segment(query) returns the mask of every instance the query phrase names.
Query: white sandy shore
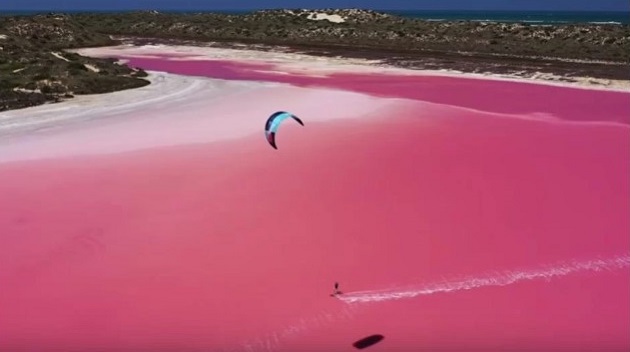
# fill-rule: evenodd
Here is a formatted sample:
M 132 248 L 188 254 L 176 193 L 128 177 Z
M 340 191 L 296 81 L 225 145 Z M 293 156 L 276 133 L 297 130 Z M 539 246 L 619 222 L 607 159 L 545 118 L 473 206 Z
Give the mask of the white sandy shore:
M 421 76 L 443 76 L 525 82 L 579 88 L 630 92 L 630 80 L 613 80 L 588 77 L 571 77 L 576 82 L 568 82 L 560 76 L 547 73 L 536 73 L 529 76 L 524 76 L 513 74 L 466 73 L 453 70 L 417 70 L 402 68 L 384 64 L 379 60 L 355 59 L 336 57 L 324 57 L 286 51 L 280 49 L 263 51 L 257 50 L 255 45 L 250 47 L 244 45 L 242 49 L 218 48 L 209 46 L 173 45 L 158 44 L 137 46 L 131 45 L 124 45 L 108 47 L 79 49 L 74 51 L 83 55 L 97 57 L 108 57 L 125 55 L 139 57 L 157 57 L 161 55 L 178 55 L 170 60 L 233 60 L 252 63 L 270 63 L 276 65 L 277 73 L 289 73 L 322 76 L 336 72 L 374 73 Z
M 151 72 L 148 78 L 152 83 L 142 88 L 95 95 L 80 95 L 60 103 L 40 105 L 31 108 L 12 110 L 0 113 L 0 135 L 5 139 L 11 135 L 47 131 L 59 126 L 61 122 L 66 123 L 77 123 L 105 117 L 114 117 L 123 113 L 144 108 L 160 109 L 178 101 L 190 99 L 191 93 L 202 91 L 209 92 L 209 96 L 219 98 L 223 90 L 223 86 L 229 82 L 214 80 L 205 80 L 194 77 L 178 76 Z M 242 82 L 230 82 L 230 87 L 246 87 Z
M 94 154 L 107 154 L 155 147 L 197 143 L 206 143 L 258 134 L 262 136 L 264 123 L 268 115 L 280 109 L 286 109 L 302 117 L 309 123 L 334 119 L 354 118 L 374 113 L 393 104 L 420 104 L 416 102 L 399 99 L 375 98 L 364 94 L 328 89 L 302 88 L 276 83 L 232 81 L 150 72 L 151 84 L 141 88 L 99 95 L 81 96 L 62 102 L 0 113 L 0 162 Z

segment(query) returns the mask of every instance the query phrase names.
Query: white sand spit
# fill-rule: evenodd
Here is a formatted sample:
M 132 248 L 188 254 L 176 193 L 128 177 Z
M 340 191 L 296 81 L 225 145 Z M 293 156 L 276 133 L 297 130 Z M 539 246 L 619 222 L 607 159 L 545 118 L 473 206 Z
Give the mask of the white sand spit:
M 93 65 L 89 64 L 84 64 L 85 68 L 93 72 L 97 72 L 96 73 L 100 72 L 100 69 Z
M 51 52 L 51 54 L 57 58 L 65 61 L 69 62 L 71 61 L 61 55 L 60 53 L 55 52 Z

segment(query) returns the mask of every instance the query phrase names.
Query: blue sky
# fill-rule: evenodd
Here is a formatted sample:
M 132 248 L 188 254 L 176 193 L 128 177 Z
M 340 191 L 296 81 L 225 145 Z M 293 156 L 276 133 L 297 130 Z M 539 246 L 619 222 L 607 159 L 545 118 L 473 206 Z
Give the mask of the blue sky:
M 0 0 L 0 10 L 26 10 L 39 9 L 62 10 L 82 9 L 105 10 L 144 9 L 212 9 L 216 10 L 225 9 L 293 8 L 347 8 L 351 7 L 381 9 L 416 9 L 439 10 L 451 9 L 464 10 L 591 10 L 614 11 L 630 11 L 630 0 Z

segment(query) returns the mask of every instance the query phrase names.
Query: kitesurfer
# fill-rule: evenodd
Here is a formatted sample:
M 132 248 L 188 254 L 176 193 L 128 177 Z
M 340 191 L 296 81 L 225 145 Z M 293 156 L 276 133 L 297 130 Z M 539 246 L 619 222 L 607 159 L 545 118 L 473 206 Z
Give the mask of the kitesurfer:
M 334 290 L 332 296 L 336 296 L 342 294 L 342 293 L 339 289 L 339 283 L 337 282 L 335 282 L 334 286 Z

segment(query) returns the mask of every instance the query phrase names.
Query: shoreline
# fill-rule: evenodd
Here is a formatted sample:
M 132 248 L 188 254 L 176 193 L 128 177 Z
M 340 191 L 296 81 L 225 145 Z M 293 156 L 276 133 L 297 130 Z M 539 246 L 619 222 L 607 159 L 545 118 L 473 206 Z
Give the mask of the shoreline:
M 11 142 L 19 142 L 23 139 L 32 140 L 49 135 L 54 135 L 60 128 L 62 133 L 68 130 L 79 131 L 85 128 L 91 128 L 126 122 L 130 112 L 159 112 L 171 116 L 179 103 L 184 103 L 188 106 L 194 107 L 210 100 L 218 100 L 236 94 L 243 94 L 253 89 L 287 86 L 281 83 L 265 82 L 243 82 L 174 74 L 165 72 L 148 70 L 146 79 L 152 83 L 137 89 L 100 94 L 81 95 L 56 103 L 49 103 L 31 107 L 0 112 L 0 143 L 5 145 L 4 150 L 10 149 Z M 3 161 L 0 151 L 0 164 Z M 157 122 L 162 117 L 155 117 Z
M 460 21 L 431 22 L 363 9 L 262 10 L 240 15 L 202 13 L 177 14 L 154 11 L 136 11 L 125 13 L 52 13 L 27 16 L 8 16 L 0 26 L 0 66 L 0 111 L 6 111 L 58 101 L 78 95 L 108 92 L 140 87 L 147 84 L 142 71 L 134 71 L 123 65 L 115 65 L 113 61 L 82 57 L 68 51 L 124 44 L 156 44 L 250 50 L 308 55 L 312 58 L 352 60 L 366 62 L 375 67 L 398 68 L 428 74 L 439 72 L 462 75 L 471 74 L 492 78 L 522 79 L 539 82 L 557 82 L 574 86 L 599 87 L 630 90 L 630 58 L 628 54 L 630 25 L 580 24 L 541 26 L 511 23 Z M 32 63 L 24 66 L 25 59 Z M 44 37 L 38 33 L 50 33 Z
M 125 45 L 66 50 L 90 57 L 105 57 L 124 56 L 126 50 L 130 50 L 129 55 L 135 57 L 161 57 L 171 55 L 171 60 L 227 60 L 235 62 L 262 64 L 275 66 L 267 72 L 275 74 L 325 78 L 338 73 L 363 74 L 383 76 L 416 77 L 420 78 L 441 77 L 459 79 L 471 79 L 485 81 L 508 82 L 594 91 L 615 92 L 625 94 L 630 93 L 630 81 L 609 82 L 609 86 L 591 83 L 592 77 L 572 82 L 563 81 L 548 75 L 540 74 L 532 78 L 524 76 L 481 73 L 470 73 L 452 70 L 416 70 L 390 65 L 374 60 L 339 57 L 326 57 L 310 55 L 297 51 L 266 47 L 262 50 L 256 50 L 260 47 L 243 46 L 236 48 L 219 48 L 210 43 L 205 45 L 163 45 L 165 44 L 139 46 Z M 168 96 L 180 94 L 189 85 L 213 86 L 222 81 L 227 85 L 256 85 L 284 86 L 292 83 L 252 79 L 246 79 L 240 82 L 214 78 L 209 78 L 147 69 L 150 84 L 141 88 L 101 94 L 80 95 L 55 103 L 49 103 L 28 108 L 9 110 L 0 112 L 0 135 L 7 142 L 14 136 L 20 136 L 49 129 L 97 119 L 102 120 L 103 115 L 115 115 L 117 111 L 124 111 L 132 105 L 146 105 L 153 101 L 170 101 Z M 94 109 L 95 118 L 84 118 L 85 109 Z M 134 101 L 121 100 L 116 97 L 133 97 Z M 62 113 L 63 117 L 50 116 L 56 112 Z M 75 111 L 75 116 L 69 116 L 67 111 Z M 322 89 L 335 89 L 330 86 Z M 127 60 L 119 59 L 122 63 Z
M 567 75 L 549 72 L 543 72 L 533 69 L 528 70 L 518 66 L 506 72 L 502 67 L 488 66 L 492 70 L 484 72 L 475 72 L 467 71 L 457 63 L 433 68 L 429 67 L 419 68 L 413 64 L 407 64 L 397 58 L 385 58 L 386 53 L 379 50 L 354 52 L 326 51 L 314 52 L 310 50 L 281 45 L 253 44 L 170 40 L 124 37 L 112 37 L 121 41 L 121 45 L 104 47 L 75 49 L 69 50 L 83 55 L 90 56 L 101 51 L 130 48 L 152 51 L 154 55 L 160 55 L 160 51 L 166 51 L 162 54 L 174 53 L 195 60 L 195 56 L 204 56 L 200 59 L 214 60 L 221 58 L 230 58 L 231 60 L 274 61 L 286 62 L 292 60 L 302 62 L 309 60 L 314 63 L 321 63 L 330 62 L 348 67 L 353 66 L 360 67 L 368 71 L 385 70 L 376 73 L 452 77 L 506 81 L 535 84 L 542 84 L 573 88 L 626 92 L 630 92 L 630 75 L 625 79 L 604 79 L 591 76 Z M 609 63 L 588 63 L 594 65 L 612 65 Z M 562 61 L 562 65 L 575 63 Z

